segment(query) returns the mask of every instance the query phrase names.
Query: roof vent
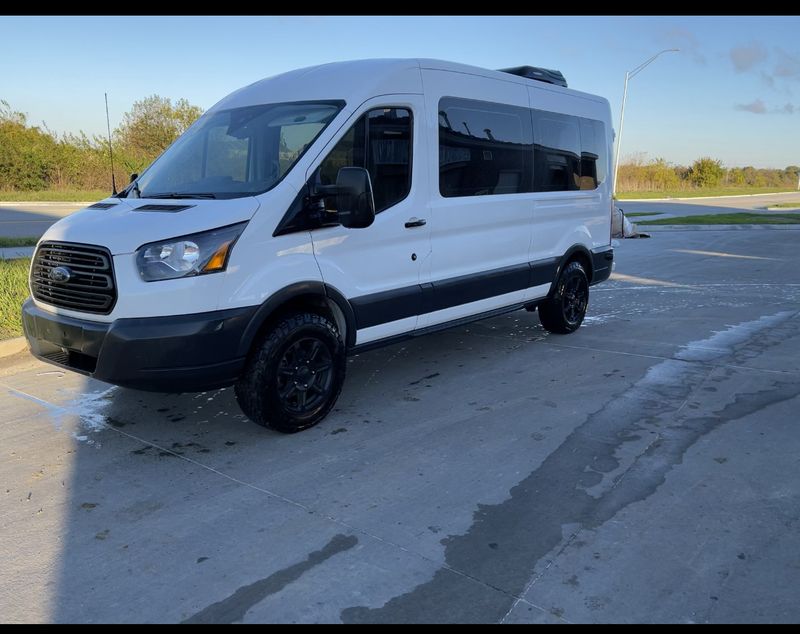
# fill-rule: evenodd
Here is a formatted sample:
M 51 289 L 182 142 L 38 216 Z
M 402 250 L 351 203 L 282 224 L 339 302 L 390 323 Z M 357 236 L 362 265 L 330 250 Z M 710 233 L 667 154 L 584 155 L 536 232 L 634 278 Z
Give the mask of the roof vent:
M 557 70 L 553 70 L 530 66 L 521 66 L 511 68 L 499 69 L 500 71 L 519 76 L 556 85 L 567 88 L 567 82 L 562 73 Z

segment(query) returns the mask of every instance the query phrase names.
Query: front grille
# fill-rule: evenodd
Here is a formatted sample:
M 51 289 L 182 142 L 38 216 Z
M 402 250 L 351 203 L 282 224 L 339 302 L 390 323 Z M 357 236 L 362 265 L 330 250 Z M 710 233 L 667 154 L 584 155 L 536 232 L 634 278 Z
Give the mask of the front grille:
M 95 246 L 70 243 L 48 241 L 41 244 L 36 252 L 31 269 L 31 286 L 33 297 L 44 303 L 77 311 L 101 314 L 111 313 L 117 297 L 111 255 L 107 249 Z M 52 271 L 60 267 L 67 269 L 69 274 L 68 279 L 61 281 L 52 275 Z

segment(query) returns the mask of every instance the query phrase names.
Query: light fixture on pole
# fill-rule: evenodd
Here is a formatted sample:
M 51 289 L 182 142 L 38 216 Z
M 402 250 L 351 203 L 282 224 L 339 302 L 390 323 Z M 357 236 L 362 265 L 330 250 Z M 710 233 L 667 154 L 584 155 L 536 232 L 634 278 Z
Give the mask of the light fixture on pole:
M 619 166 L 621 141 L 622 139 L 622 132 L 624 120 L 624 114 L 629 80 L 640 72 L 662 54 L 668 52 L 677 52 L 681 49 L 666 49 L 659 52 L 632 70 L 626 72 L 620 120 L 619 132 L 617 136 L 616 156 L 615 158 L 614 177 L 612 185 L 612 195 L 616 197 L 617 178 Z

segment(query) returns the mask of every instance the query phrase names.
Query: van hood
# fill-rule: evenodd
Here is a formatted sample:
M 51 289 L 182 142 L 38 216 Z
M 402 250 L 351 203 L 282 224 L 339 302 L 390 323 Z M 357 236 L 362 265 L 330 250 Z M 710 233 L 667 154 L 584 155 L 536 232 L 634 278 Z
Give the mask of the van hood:
M 198 199 L 132 199 L 111 197 L 76 212 L 58 221 L 47 230 L 42 239 L 90 244 L 107 247 L 113 255 L 132 253 L 144 244 L 213 229 L 251 219 L 259 207 L 259 200 L 253 197 L 220 200 Z

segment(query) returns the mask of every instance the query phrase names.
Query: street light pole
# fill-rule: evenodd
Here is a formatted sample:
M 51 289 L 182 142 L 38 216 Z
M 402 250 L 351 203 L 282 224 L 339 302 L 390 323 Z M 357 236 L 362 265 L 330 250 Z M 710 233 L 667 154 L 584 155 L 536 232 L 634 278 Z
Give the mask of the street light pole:
M 681 49 L 666 49 L 659 52 L 632 70 L 626 72 L 623 97 L 621 109 L 619 131 L 617 137 L 617 141 L 614 172 L 614 177 L 612 185 L 612 196 L 616 196 L 617 180 L 619 165 L 621 144 L 624 120 L 624 116 L 629 80 L 640 72 L 662 54 L 668 52 L 677 52 Z
M 617 179 L 618 173 L 621 143 L 624 118 L 624 114 L 628 87 L 628 83 L 630 78 L 630 71 L 626 71 L 623 97 L 620 118 L 620 125 L 618 134 L 614 167 L 614 176 L 612 186 L 612 198 L 616 196 Z

